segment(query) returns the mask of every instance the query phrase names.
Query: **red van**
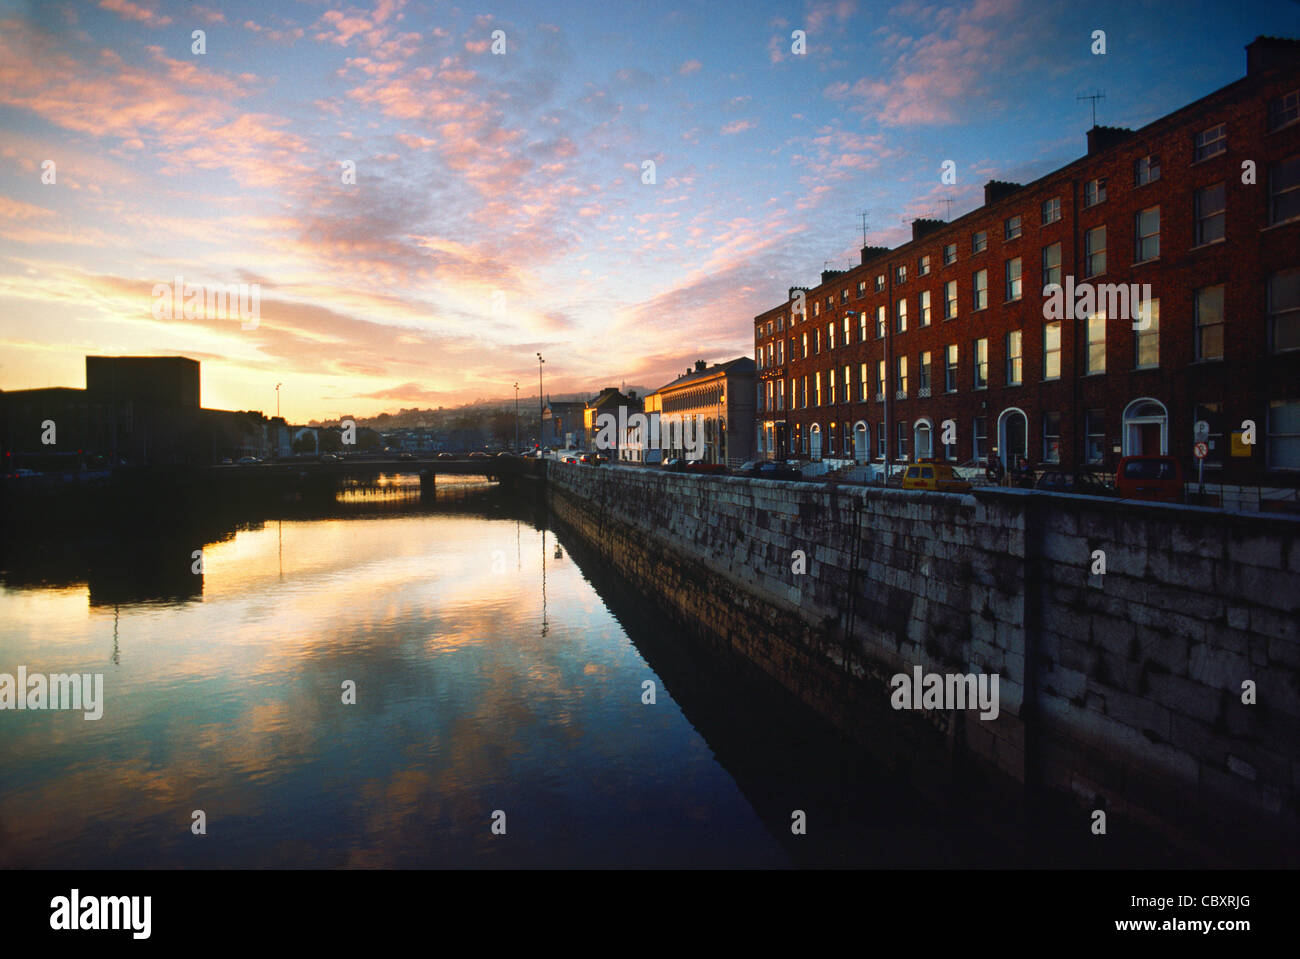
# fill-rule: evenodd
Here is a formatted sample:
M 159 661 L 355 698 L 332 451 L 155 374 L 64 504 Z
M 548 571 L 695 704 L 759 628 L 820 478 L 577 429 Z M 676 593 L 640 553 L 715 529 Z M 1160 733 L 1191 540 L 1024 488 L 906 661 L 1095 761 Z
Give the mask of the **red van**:
M 1123 457 L 1118 464 L 1115 485 L 1120 498 L 1179 503 L 1184 502 L 1184 479 L 1182 467 L 1175 457 L 1164 455 L 1138 455 Z

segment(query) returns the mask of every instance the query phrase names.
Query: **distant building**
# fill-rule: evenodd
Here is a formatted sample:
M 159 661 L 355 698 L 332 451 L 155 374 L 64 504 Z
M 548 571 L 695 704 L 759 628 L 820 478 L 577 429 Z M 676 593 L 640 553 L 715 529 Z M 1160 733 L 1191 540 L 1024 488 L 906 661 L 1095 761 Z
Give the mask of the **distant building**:
M 668 458 L 694 456 L 680 423 L 689 417 L 702 424 L 704 432 L 702 457 L 706 462 L 736 465 L 754 457 L 756 363 L 748 357 L 739 358 L 710 366 L 701 360 L 680 377 L 646 397 L 646 408 L 659 411 L 659 440 Z
M 584 430 L 584 412 L 586 404 L 580 401 L 572 402 L 559 402 L 548 399 L 542 414 L 542 434 L 540 442 L 541 447 L 562 447 L 581 442 Z
M 641 403 L 636 397 L 636 393 L 625 395 L 616 388 L 609 387 L 601 390 L 599 394 L 587 403 L 583 411 L 583 421 L 582 446 L 587 449 L 596 449 L 596 436 L 600 430 L 599 417 L 603 414 L 612 415 L 617 423 L 621 407 L 624 418 L 635 412 L 641 412 Z M 617 459 L 622 438 L 616 429 L 612 445 L 602 450 L 613 459 Z

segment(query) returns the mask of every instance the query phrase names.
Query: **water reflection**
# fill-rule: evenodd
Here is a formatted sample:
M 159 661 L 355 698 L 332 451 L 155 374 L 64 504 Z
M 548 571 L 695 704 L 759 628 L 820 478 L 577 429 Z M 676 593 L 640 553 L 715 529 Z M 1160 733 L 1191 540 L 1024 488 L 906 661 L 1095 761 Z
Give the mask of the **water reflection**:
M 113 527 L 19 549 L 7 538 L 0 576 L 0 670 L 105 672 L 106 707 L 98 723 L 67 712 L 7 712 L 0 764 L 0 863 L 7 865 L 322 865 L 329 866 L 721 864 L 780 865 L 789 859 L 596 591 L 542 523 L 535 505 L 467 483 L 445 483 L 431 502 L 405 490 L 357 491 L 326 507 L 285 507 L 278 516 L 179 518 L 163 536 Z M 649 678 L 660 686 L 655 707 L 641 704 L 641 683 Z M 195 808 L 207 814 L 207 836 L 189 831 Z M 489 832 L 494 809 L 506 812 L 506 836 Z M 356 705 L 342 704 L 343 681 L 356 682 Z M 191 550 L 202 546 L 202 575 L 191 573 Z

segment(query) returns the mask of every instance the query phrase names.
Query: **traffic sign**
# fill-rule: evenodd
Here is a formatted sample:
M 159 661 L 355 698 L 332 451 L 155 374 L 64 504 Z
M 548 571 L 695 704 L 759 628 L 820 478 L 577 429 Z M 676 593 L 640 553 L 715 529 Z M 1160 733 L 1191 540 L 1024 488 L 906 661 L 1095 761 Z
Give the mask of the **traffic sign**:
M 1199 443 L 1207 441 L 1209 436 L 1209 425 L 1205 420 L 1200 420 L 1195 423 L 1194 430 L 1194 440 Z
M 1197 442 L 1194 446 L 1194 456 L 1199 460 L 1203 459 L 1207 456 L 1208 450 L 1208 444 L 1205 442 Z

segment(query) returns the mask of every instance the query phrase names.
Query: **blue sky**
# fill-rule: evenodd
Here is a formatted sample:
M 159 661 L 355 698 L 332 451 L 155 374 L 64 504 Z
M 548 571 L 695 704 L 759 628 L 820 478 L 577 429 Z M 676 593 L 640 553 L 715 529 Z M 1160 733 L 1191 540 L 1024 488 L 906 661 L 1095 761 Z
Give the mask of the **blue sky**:
M 1017 0 L 964 3 L 503 3 L 484 6 L 391 0 L 372 5 L 322 2 L 196 3 L 137 0 L 55 3 L 0 3 L 0 389 L 83 384 L 84 353 L 181 353 L 202 361 L 205 406 L 274 409 L 274 383 L 284 382 L 284 412 L 296 420 L 441 405 L 534 390 L 537 352 L 545 354 L 548 391 L 592 391 L 622 382 L 658 387 L 695 359 L 722 360 L 752 352 L 752 318 L 824 267 L 856 263 L 864 210 L 871 244 L 903 243 L 913 216 L 961 214 L 978 205 L 986 179 L 1031 180 L 1081 155 L 1091 112 L 1076 96 L 1100 88 L 1099 123 L 1137 127 L 1244 75 L 1244 45 L 1259 34 L 1300 36 L 1298 3 L 1039 3 Z M 223 314 L 157 319 L 151 291 L 179 274 L 189 283 L 258 283 L 261 313 L 255 330 Z M 943 160 L 957 163 L 956 187 L 938 181 Z M 807 53 L 791 53 L 791 31 L 806 31 Z M 1089 52 L 1095 29 L 1106 31 L 1107 54 Z M 341 183 L 341 161 L 356 163 L 356 184 Z M 56 161 L 56 183 L 41 183 L 43 161 Z M 206 53 L 192 52 L 194 29 L 205 30 Z M 491 52 L 494 30 L 504 31 L 505 54 Z M 642 183 L 643 161 L 655 162 L 655 183 Z

